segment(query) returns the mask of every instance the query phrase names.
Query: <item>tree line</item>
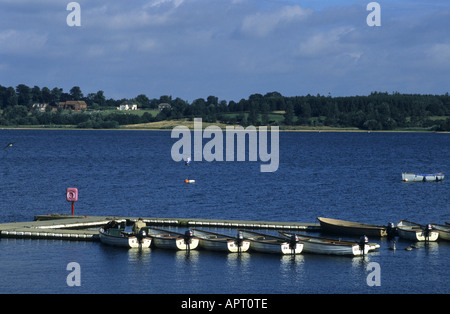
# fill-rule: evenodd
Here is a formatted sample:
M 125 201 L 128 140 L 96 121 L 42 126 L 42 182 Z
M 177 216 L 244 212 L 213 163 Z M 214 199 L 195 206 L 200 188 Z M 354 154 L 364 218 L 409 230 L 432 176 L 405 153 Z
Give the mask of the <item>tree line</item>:
M 60 88 L 32 87 L 21 84 L 15 88 L 0 86 L 0 125 L 75 125 L 82 128 L 114 128 L 122 125 L 144 123 L 165 120 L 201 118 L 206 122 L 220 122 L 228 124 L 251 125 L 310 126 L 354 127 L 366 130 L 391 130 L 401 128 L 423 128 L 438 131 L 450 131 L 450 98 L 448 93 L 440 95 L 406 94 L 399 93 L 373 92 L 369 95 L 336 97 L 322 95 L 284 96 L 275 91 L 264 94 L 252 94 L 247 99 L 225 101 L 213 96 L 195 99 L 192 102 L 166 95 L 151 99 L 142 94 L 132 99 L 106 99 L 103 91 L 84 95 L 79 87 L 75 86 L 67 93 Z M 88 110 L 84 112 L 38 111 L 32 105 L 36 103 L 56 104 L 71 100 L 82 100 L 86 102 Z M 140 109 L 157 109 L 160 104 L 169 104 L 171 108 L 166 108 L 153 115 L 148 112 L 138 114 L 118 112 L 106 114 L 100 113 L 105 109 L 114 109 L 127 100 L 137 104 Z

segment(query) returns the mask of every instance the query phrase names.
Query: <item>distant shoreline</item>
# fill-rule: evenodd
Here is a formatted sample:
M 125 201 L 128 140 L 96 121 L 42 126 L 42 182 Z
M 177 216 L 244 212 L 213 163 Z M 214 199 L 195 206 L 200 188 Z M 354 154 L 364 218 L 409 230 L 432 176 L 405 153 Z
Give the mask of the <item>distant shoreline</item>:
M 177 126 L 185 126 L 192 130 L 193 130 L 193 121 L 183 121 L 178 123 L 173 123 L 157 126 L 151 126 L 148 123 L 142 126 L 138 125 L 127 125 L 116 128 L 78 128 L 74 126 L 65 125 L 67 126 L 30 125 L 24 126 L 0 126 L 0 130 L 82 130 L 100 130 L 123 131 L 172 131 L 173 128 Z M 279 132 L 294 132 L 337 133 L 403 133 L 450 133 L 447 131 L 435 131 L 424 129 L 405 129 L 383 130 L 364 130 L 356 128 L 322 127 L 312 127 L 298 126 L 292 127 L 280 126 Z M 206 127 L 214 125 L 219 127 L 224 130 L 228 127 L 236 127 L 239 125 L 230 125 L 219 123 L 203 123 L 202 129 L 204 130 Z M 271 129 L 269 125 L 268 132 Z

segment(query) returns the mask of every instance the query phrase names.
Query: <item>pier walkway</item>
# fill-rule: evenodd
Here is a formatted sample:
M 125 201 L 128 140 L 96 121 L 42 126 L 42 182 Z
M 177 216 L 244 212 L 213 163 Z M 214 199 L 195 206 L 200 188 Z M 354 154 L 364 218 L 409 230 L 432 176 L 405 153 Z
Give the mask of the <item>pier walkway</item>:
M 76 216 L 53 214 L 35 216 L 34 221 L 28 222 L 20 222 L 4 223 L 0 224 L 0 237 L 7 238 L 55 239 L 90 241 L 99 241 L 98 229 L 106 224 L 111 220 L 115 220 L 120 223 L 124 221 L 130 224 L 138 220 L 138 217 Z M 319 223 L 278 222 L 262 221 L 229 220 L 213 219 L 181 218 L 148 218 L 142 217 L 144 222 L 148 225 L 177 226 L 184 227 L 210 227 L 233 228 L 262 229 L 289 230 L 300 231 L 320 231 L 320 227 Z

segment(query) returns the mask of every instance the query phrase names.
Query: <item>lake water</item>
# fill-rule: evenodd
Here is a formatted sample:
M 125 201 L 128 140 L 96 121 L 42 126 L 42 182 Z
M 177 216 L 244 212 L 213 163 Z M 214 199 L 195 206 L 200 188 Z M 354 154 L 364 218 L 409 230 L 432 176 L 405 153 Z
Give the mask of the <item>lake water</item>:
M 433 133 L 323 133 L 280 132 L 280 162 L 278 170 L 272 173 L 260 173 L 261 162 L 194 162 L 188 167 L 171 159 L 171 147 L 176 142 L 167 131 L 9 130 L 0 130 L 0 145 L 15 142 L 13 146 L 0 151 L 0 222 L 29 221 L 36 215 L 51 213 L 70 213 L 71 208 L 65 197 L 66 187 L 78 187 L 80 200 L 75 204 L 75 214 L 88 215 L 234 219 L 276 221 L 317 222 L 316 217 L 322 216 L 384 225 L 404 219 L 422 223 L 450 221 L 450 194 L 448 181 L 423 183 L 402 183 L 401 171 L 450 173 L 450 135 Z M 380 244 L 381 248 L 365 257 L 356 258 L 302 254 L 294 257 L 252 253 L 238 255 L 204 251 L 180 252 L 159 249 L 127 250 L 105 246 L 96 242 L 70 242 L 55 240 L 31 240 L 2 238 L 0 242 L 0 293 L 115 293 L 270 294 L 335 293 L 450 293 L 449 277 L 450 243 L 442 241 L 425 245 L 411 251 L 403 250 L 412 243 L 399 239 L 396 252 L 389 250 L 385 239 L 369 239 Z M 67 286 L 66 280 L 70 272 L 66 268 L 71 261 L 80 264 L 81 286 Z M 366 280 L 371 271 L 366 268 L 373 261 L 380 265 L 380 286 L 369 286 Z M 234 236 L 236 229 L 214 229 Z M 196 184 L 184 184 L 185 178 L 196 179 Z

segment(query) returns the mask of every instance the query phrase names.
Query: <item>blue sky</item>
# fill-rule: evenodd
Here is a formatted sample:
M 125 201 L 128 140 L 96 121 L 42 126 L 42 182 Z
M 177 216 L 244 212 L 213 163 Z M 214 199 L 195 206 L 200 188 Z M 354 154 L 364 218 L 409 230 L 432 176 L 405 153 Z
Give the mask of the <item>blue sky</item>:
M 277 91 L 286 96 L 317 94 L 337 96 L 366 95 L 373 91 L 411 93 L 442 94 L 449 92 L 450 72 L 450 1 L 377 1 L 381 8 L 381 27 L 369 27 L 366 22 L 368 1 L 356 0 L 329 1 L 315 0 L 302 1 L 286 0 L 79 0 L 81 11 L 81 27 L 69 27 L 66 22 L 68 1 L 56 0 L 0 0 L 0 86 L 15 86 L 22 84 L 62 88 L 67 92 L 74 86 L 80 86 L 84 94 L 103 90 L 107 98 L 132 98 L 142 93 L 153 99 L 167 94 L 189 101 L 214 95 L 221 100 L 240 100 L 253 94 Z

